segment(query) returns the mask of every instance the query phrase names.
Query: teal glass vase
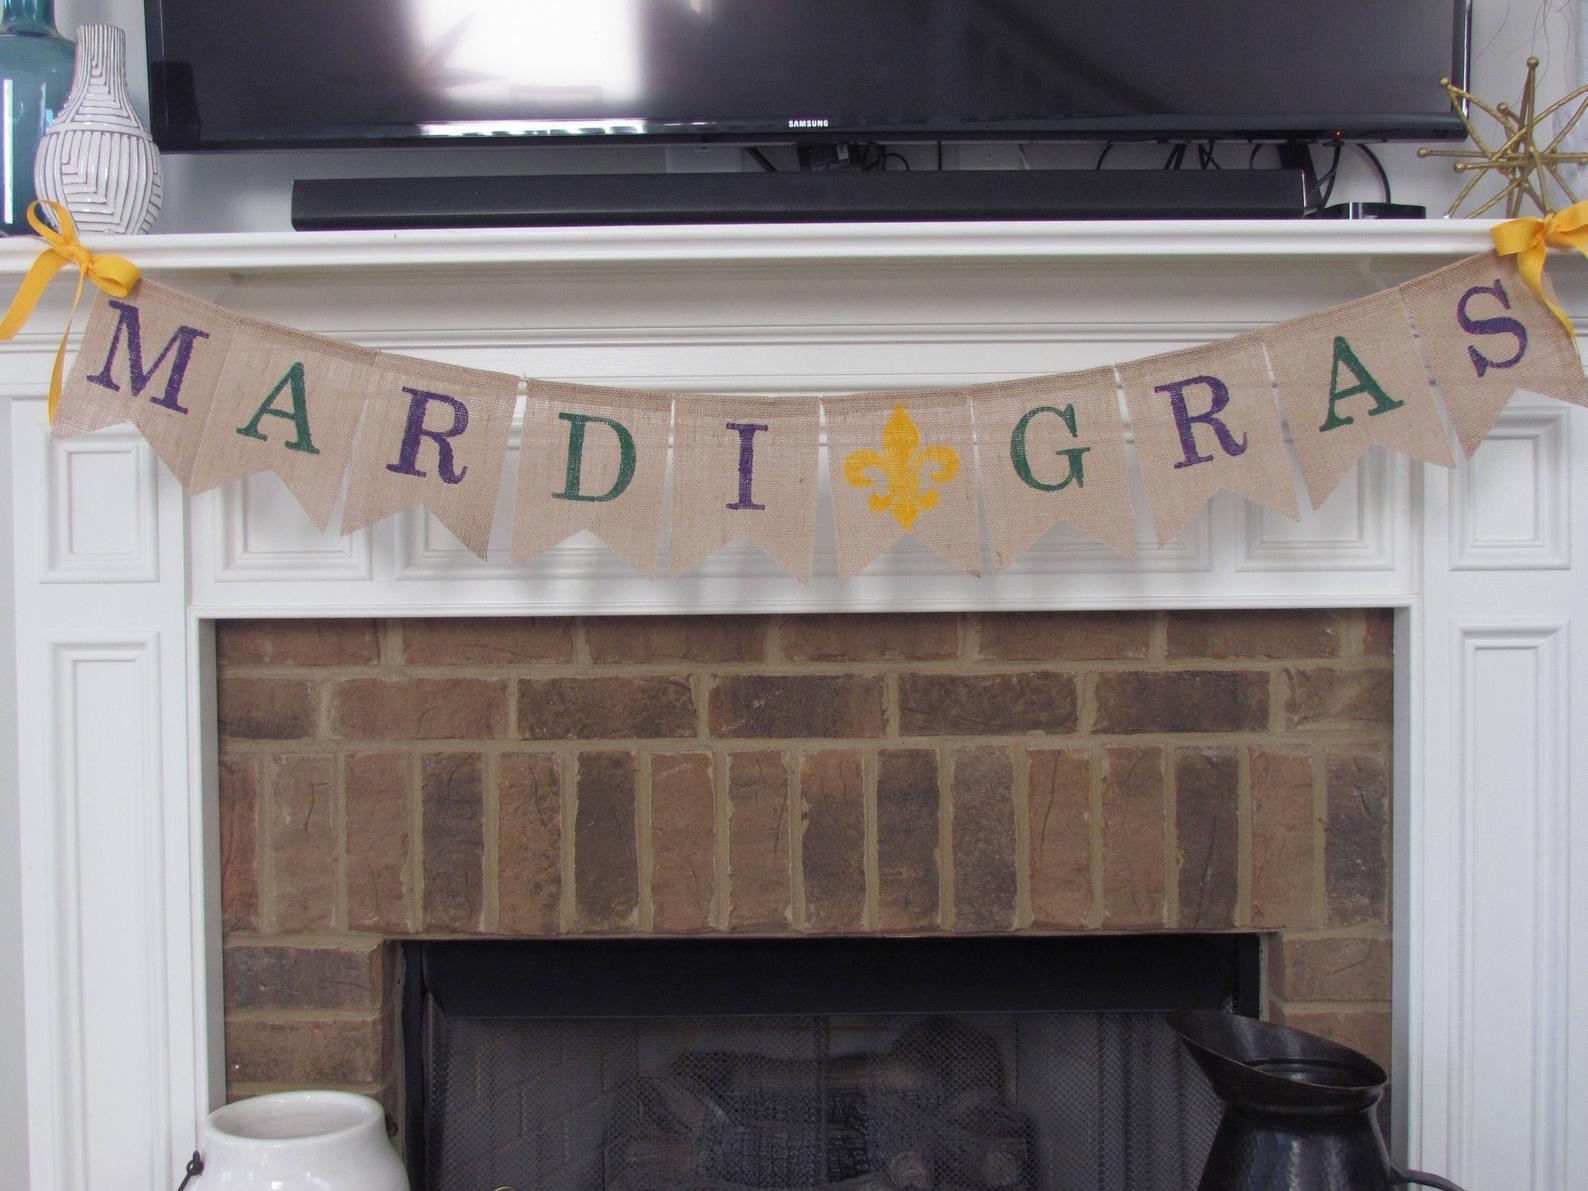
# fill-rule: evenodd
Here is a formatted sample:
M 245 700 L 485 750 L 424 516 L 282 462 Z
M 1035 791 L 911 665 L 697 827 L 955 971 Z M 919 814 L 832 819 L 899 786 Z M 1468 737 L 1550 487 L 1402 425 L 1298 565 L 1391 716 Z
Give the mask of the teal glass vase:
M 0 100 L 5 122 L 0 127 L 0 229 L 8 235 L 32 233 L 26 218 L 28 206 L 35 199 L 34 164 L 39 142 L 68 97 L 73 77 L 75 46 L 54 27 L 54 0 L 4 0 L 0 31 Z

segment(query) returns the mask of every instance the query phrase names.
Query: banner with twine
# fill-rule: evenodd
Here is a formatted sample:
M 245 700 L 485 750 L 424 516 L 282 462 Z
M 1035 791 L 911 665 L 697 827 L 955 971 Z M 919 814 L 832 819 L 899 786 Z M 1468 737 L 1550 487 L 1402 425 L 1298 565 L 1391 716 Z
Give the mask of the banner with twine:
M 1517 389 L 1526 390 L 1576 405 L 1588 405 L 1588 390 L 1575 337 L 1566 331 L 1551 306 L 1555 299 L 1547 278 L 1541 278 L 1543 294 L 1535 293 L 1520 274 L 1516 258 L 1490 252 L 1461 261 L 1401 285 L 1398 289 L 1417 327 L 1426 357 L 1464 452 L 1469 458 L 1490 432 Z
M 811 401 L 678 395 L 528 380 L 512 553 L 521 562 L 583 530 L 591 530 L 646 577 L 655 577 L 670 444 L 675 443 L 672 573 L 685 571 L 737 536 L 747 536 L 801 581 L 810 580 L 821 416 L 826 425 L 840 578 L 851 578 L 907 533 L 973 576 L 982 569 L 977 487 L 985 484 L 993 565 L 1004 569 L 1054 525 L 1067 521 L 1127 556 L 1135 544 L 1117 389 L 1124 391 L 1157 540 L 1171 541 L 1220 488 L 1294 518 L 1299 510 L 1279 409 L 1283 406 L 1312 503 L 1321 503 L 1370 444 L 1445 466 L 1453 463 L 1439 401 L 1470 456 L 1518 389 L 1588 407 L 1588 393 L 1573 327 L 1543 273 L 1551 245 L 1588 253 L 1588 202 L 1542 219 L 1517 219 L 1494 227 L 1495 249 L 1375 295 L 1236 339 L 1102 369 L 964 388 L 858 394 Z M 45 246 L 0 321 L 0 341 L 17 335 L 55 275 L 69 263 L 97 292 L 79 354 L 67 370 L 63 337 L 46 406 L 59 439 L 131 420 L 183 485 L 196 492 L 267 469 L 278 473 L 318 528 L 327 526 L 345 475 L 344 534 L 416 504 L 425 507 L 481 558 L 489 542 L 519 378 L 352 347 L 240 315 L 142 279 L 131 261 L 88 253 L 63 207 L 52 230 L 35 203 L 28 216 Z
M 977 386 L 967 391 L 973 412 L 994 570 L 1003 571 L 1056 524 L 1069 523 L 1127 558 L 1135 555 L 1134 521 L 1115 373 L 1110 366 L 1070 375 L 1048 376 Z
M 484 559 L 496 510 L 501 472 L 517 396 L 518 379 L 508 375 L 381 353 L 353 451 L 341 529 L 346 534 L 416 504 L 428 510 L 479 558 Z
M 803 584 L 812 578 L 815 542 L 820 431 L 820 415 L 816 403 L 801 399 L 768 399 L 678 395 L 675 399 L 673 484 L 670 574 L 679 575 L 737 537 L 747 538 Z
M 525 410 L 515 506 L 512 558 L 522 562 L 582 531 L 592 531 L 641 575 L 655 579 L 673 402 L 670 394 L 530 380 Z
M 822 399 L 822 410 L 826 421 L 839 579 L 849 579 L 908 533 L 966 572 L 979 576 L 981 565 L 976 488 L 974 431 L 970 404 L 964 390 L 917 390 Z
M 1454 465 L 1449 438 L 1402 303 L 1396 291 L 1388 291 L 1282 324 L 1260 333 L 1313 508 L 1321 506 L 1370 445 L 1380 445 L 1446 468 Z
M 351 458 L 354 436 L 367 401 L 377 396 L 383 373 L 380 353 L 257 322 L 236 334 L 222 369 L 215 398 L 201 436 L 190 490 L 196 493 L 267 470 L 276 474 L 322 533 L 329 524 Z
M 1129 363 L 1118 369 L 1128 408 L 1155 531 L 1160 545 L 1174 539 L 1219 489 L 1227 489 L 1294 520 L 1299 517 L 1298 501 L 1264 355 L 1256 336 L 1243 337 Z

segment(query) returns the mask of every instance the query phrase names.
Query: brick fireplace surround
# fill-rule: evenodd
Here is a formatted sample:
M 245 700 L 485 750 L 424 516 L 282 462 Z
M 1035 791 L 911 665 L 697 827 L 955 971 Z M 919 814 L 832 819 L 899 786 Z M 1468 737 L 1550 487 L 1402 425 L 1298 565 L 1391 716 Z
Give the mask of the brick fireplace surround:
M 1258 929 L 1269 934 L 1269 1015 L 1390 1060 L 1390 614 L 1380 611 L 1133 613 L 223 622 L 218 627 L 227 1087 L 233 1097 L 298 1086 L 340 1086 L 396 1100 L 394 938 L 682 934 L 967 933 Z

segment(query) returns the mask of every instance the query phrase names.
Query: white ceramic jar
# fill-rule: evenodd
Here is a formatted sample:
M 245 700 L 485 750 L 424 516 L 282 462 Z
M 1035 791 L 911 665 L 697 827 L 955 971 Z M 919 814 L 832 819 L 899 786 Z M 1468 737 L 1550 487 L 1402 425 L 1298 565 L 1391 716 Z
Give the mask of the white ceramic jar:
M 357 1094 L 328 1091 L 304 1091 L 261 1096 L 232 1103 L 210 1113 L 200 1142 L 204 1171 L 188 1185 L 195 1191 L 402 1191 L 410 1191 L 405 1169 L 387 1138 L 384 1111 L 378 1102 Z

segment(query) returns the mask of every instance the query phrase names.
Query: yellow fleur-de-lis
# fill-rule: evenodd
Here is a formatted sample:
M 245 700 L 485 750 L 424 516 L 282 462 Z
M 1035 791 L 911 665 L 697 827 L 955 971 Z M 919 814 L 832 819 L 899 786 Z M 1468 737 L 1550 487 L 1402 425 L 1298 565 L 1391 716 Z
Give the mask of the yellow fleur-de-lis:
M 937 507 L 940 497 L 939 491 L 925 486 L 922 469 L 936 467 L 926 479 L 938 485 L 950 484 L 959 474 L 960 456 L 952 447 L 940 444 L 923 447 L 920 430 L 902 403 L 898 403 L 884 426 L 881 451 L 866 449 L 853 452 L 844 460 L 844 477 L 848 484 L 857 488 L 868 488 L 879 482 L 869 471 L 875 468 L 886 488 L 869 496 L 869 507 L 877 511 L 891 511 L 902 528 L 909 531 L 922 512 Z

